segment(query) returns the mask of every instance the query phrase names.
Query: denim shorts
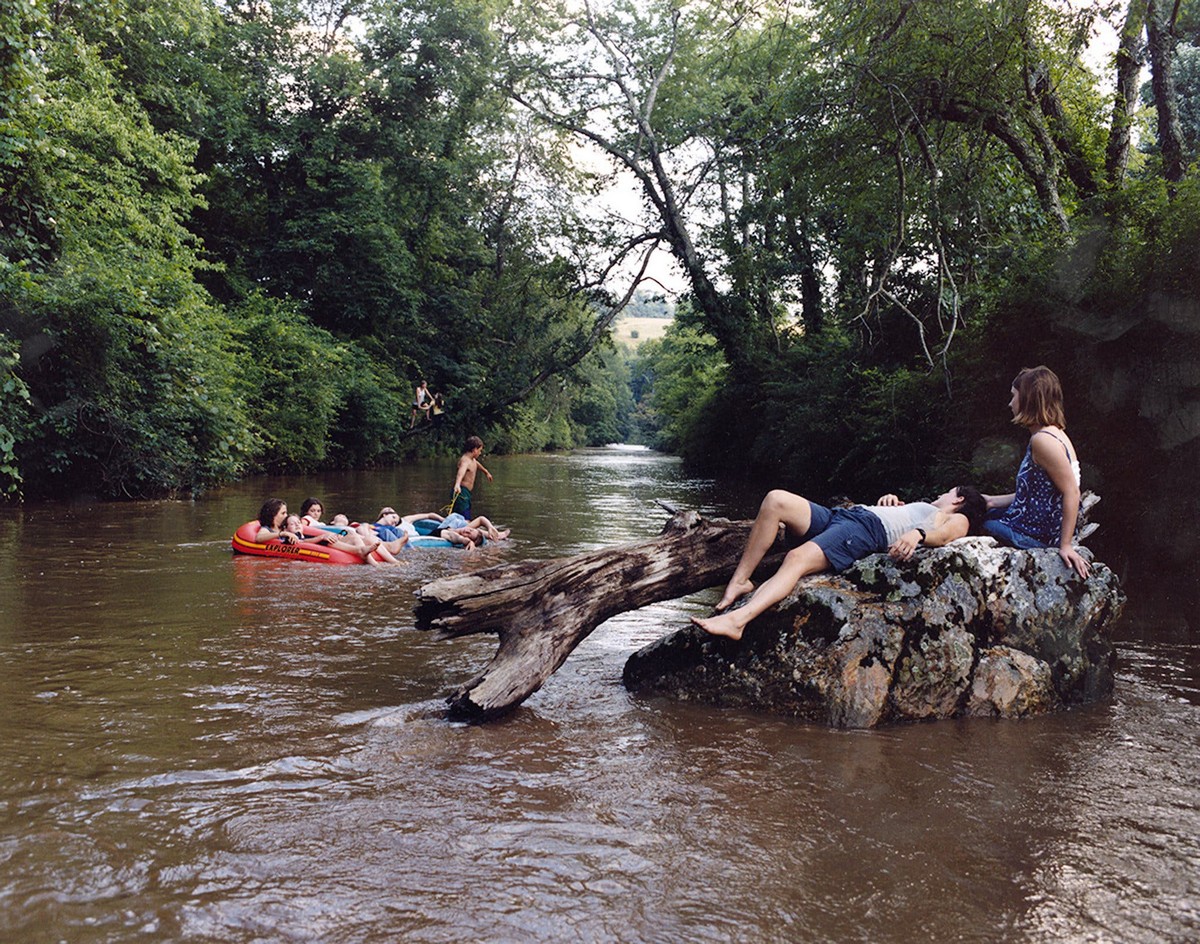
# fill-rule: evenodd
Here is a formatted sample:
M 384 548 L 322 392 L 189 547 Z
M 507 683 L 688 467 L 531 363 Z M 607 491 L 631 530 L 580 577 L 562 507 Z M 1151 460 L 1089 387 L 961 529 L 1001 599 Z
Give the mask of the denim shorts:
M 1055 546 L 1013 529 L 1007 522 L 1000 520 L 999 515 L 1004 512 L 992 511 L 989 515 L 983 526 L 984 533 L 993 537 L 1003 544 L 1020 549 L 1035 549 Z M 996 518 L 991 517 L 992 514 L 997 514 Z
M 810 501 L 811 521 L 809 530 L 803 537 L 803 541 L 811 541 L 822 550 L 832 570 L 840 573 L 867 555 L 884 550 L 887 546 L 886 535 L 882 521 L 874 514 L 861 506 L 832 509 Z

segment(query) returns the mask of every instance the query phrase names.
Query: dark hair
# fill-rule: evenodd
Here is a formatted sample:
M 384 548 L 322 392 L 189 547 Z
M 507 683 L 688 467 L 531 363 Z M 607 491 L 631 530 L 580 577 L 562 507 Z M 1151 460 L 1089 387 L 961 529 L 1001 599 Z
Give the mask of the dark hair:
M 985 498 L 975 486 L 969 485 L 959 485 L 955 487 L 958 497 L 962 499 L 962 504 L 958 507 L 957 512 L 966 516 L 969 522 L 969 534 L 982 534 L 987 512 L 987 503 Z
M 1033 368 L 1023 368 L 1014 379 L 1011 386 L 1017 391 L 1018 409 L 1013 418 L 1014 423 L 1030 429 L 1048 426 L 1066 427 L 1062 388 L 1058 377 L 1049 367 L 1039 365 Z
M 259 522 L 263 527 L 270 528 L 274 528 L 274 520 L 277 513 L 286 503 L 283 499 L 272 498 L 265 501 L 260 510 L 258 517 Z
M 472 435 L 467 438 L 465 444 L 464 452 L 469 452 L 475 450 L 473 449 L 483 447 L 483 441 L 478 435 Z
M 309 497 L 302 502 L 300 508 L 299 516 L 302 517 L 306 516 L 313 505 L 320 505 L 324 511 L 323 503 L 318 499 L 313 497 Z

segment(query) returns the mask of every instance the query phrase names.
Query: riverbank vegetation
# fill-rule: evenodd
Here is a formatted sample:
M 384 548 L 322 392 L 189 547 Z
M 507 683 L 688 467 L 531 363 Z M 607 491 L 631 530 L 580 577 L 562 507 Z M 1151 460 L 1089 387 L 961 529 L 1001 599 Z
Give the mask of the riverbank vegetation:
M 1048 362 L 1062 375 L 1089 485 L 1107 498 L 1101 535 L 1146 564 L 1194 573 L 1195 532 L 1164 540 L 1144 502 L 1160 496 L 1189 521 L 1200 515 L 1192 479 L 1200 454 L 1198 347 L 1200 4 L 1141 0 L 1102 4 L 1023 0 L 895 0 L 760 4 L 313 0 L 100 0 L 84 3 L 13 0 L 0 14 L 0 489 L 8 497 L 94 493 L 114 497 L 190 493 L 250 473 L 383 464 L 456 444 L 466 432 L 483 432 L 494 450 L 525 451 L 634 439 L 672 450 L 701 466 L 748 468 L 814 494 L 864 494 L 969 477 L 996 489 L 1012 479 L 1019 439 L 1006 424 L 1007 384 L 1019 366 Z M 670 331 L 628 353 L 606 340 L 653 248 L 671 255 L 685 284 Z M 448 399 L 444 421 L 408 429 L 412 389 L 421 377 Z M 641 211 L 616 210 L 595 198 L 606 179 L 594 155 L 637 185 Z M 1093 55 L 1103 28 L 1116 34 L 1112 54 Z

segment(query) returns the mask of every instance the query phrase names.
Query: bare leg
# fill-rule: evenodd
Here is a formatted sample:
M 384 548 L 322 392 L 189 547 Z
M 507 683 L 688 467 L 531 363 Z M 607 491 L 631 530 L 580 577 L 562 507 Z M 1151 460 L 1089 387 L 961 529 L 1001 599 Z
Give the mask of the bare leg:
M 810 541 L 788 552 L 778 571 L 761 585 L 745 605 L 706 619 L 692 617 L 691 621 L 706 632 L 740 640 L 745 627 L 750 621 L 770 607 L 787 597 L 801 577 L 829 569 L 828 561 L 820 547 Z
M 715 609 L 721 613 L 740 597 L 755 590 L 750 577 L 777 538 L 779 524 L 783 524 L 798 536 L 806 535 L 811 525 L 811 507 L 809 501 L 803 497 L 777 488 L 767 493 L 761 504 L 740 560 Z
M 500 530 L 485 516 L 479 516 L 468 523 L 467 527 L 473 527 L 478 528 L 484 531 L 489 539 L 495 541 L 505 540 L 510 535 L 510 529 Z
M 377 564 L 381 563 L 396 564 L 401 564 L 400 560 L 394 556 L 395 551 L 399 549 L 403 542 L 381 542 L 374 550 L 373 555 L 368 555 L 364 560 L 369 564 Z
M 369 542 L 360 542 L 338 539 L 331 544 L 331 546 L 352 554 L 356 554 L 365 560 L 369 558 L 370 553 L 378 547 L 382 543 L 377 540 L 373 543 Z

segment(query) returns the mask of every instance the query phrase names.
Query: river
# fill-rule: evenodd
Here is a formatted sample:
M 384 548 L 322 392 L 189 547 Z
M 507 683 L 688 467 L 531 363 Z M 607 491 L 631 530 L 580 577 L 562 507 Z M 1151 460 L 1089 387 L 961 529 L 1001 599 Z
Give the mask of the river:
M 229 537 L 273 493 L 295 506 L 313 493 L 329 512 L 368 518 L 384 503 L 406 511 L 434 510 L 447 499 L 454 463 L 440 459 L 378 472 L 251 480 L 192 502 L 36 505 L 0 511 L 0 940 L 90 942 L 970 941 L 1193 941 L 1200 938 L 1200 649 L 1185 628 L 1134 614 L 1120 627 L 1117 693 L 1105 703 L 1037 720 L 941 722 L 866 732 L 830 730 L 747 713 L 631 696 L 619 683 L 626 656 L 712 604 L 715 591 L 629 613 L 602 625 L 520 710 L 486 727 L 447 723 L 438 713 L 445 693 L 487 664 L 493 637 L 440 642 L 412 627 L 413 590 L 429 579 L 495 563 L 562 555 L 653 536 L 666 518 L 654 499 L 738 518 L 752 514 L 756 497 L 715 481 L 685 478 L 675 460 L 643 450 L 616 447 L 562 455 L 487 457 L 496 481 L 480 485 L 477 509 L 514 530 L 509 542 L 480 551 L 411 551 L 400 568 L 336 567 L 231 556 Z

